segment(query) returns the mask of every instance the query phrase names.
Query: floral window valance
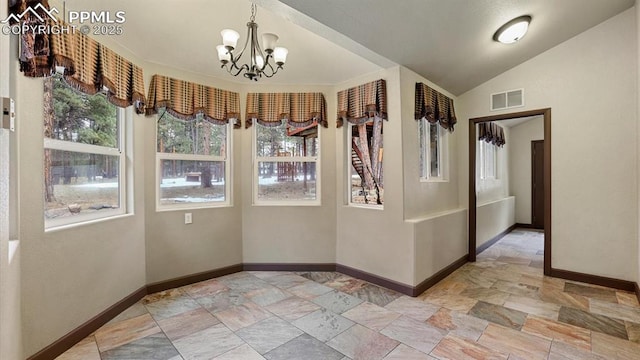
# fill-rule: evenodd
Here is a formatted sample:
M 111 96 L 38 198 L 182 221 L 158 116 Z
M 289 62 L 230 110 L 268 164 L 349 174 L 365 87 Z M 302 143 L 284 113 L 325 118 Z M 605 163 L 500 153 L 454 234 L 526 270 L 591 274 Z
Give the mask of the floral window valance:
M 286 120 L 289 126 L 299 128 L 309 126 L 315 121 L 326 128 L 328 126 L 326 118 L 326 102 L 322 93 L 247 93 L 246 118 L 245 128 L 249 128 L 252 124 L 254 120 L 260 124 L 266 126 L 281 126 L 282 120 Z
M 387 120 L 387 110 L 386 81 L 382 79 L 375 81 L 338 92 L 338 112 L 337 127 L 341 128 L 345 120 L 350 123 L 355 124 L 359 124 L 367 122 L 372 118 L 377 117 Z
M 423 117 L 430 123 L 438 123 L 444 128 L 452 132 L 457 121 L 455 113 L 453 100 L 445 95 L 435 90 L 423 83 L 416 83 L 415 90 L 415 119 L 420 121 Z
M 152 78 L 149 91 L 149 103 L 146 111 L 147 115 L 157 114 L 159 110 L 163 108 L 178 119 L 191 120 L 201 113 L 207 121 L 216 124 L 226 124 L 233 120 L 235 129 L 241 126 L 236 120 L 240 116 L 239 93 L 229 91 L 155 74 Z
M 483 141 L 501 147 L 506 143 L 506 141 L 503 128 L 500 126 L 492 122 L 478 123 L 479 129 L 479 135 L 478 140 Z
M 143 113 L 145 105 L 144 82 L 142 69 L 91 38 L 77 31 L 64 32 L 60 31 L 39 32 L 34 34 L 33 30 L 29 30 L 20 36 L 21 45 L 19 58 L 21 70 L 25 76 L 34 77 L 50 76 L 58 66 L 64 67 L 64 79 L 79 90 L 92 95 L 106 89 L 109 101 L 120 108 L 134 105 L 137 113 Z M 36 17 L 32 11 L 27 11 L 20 21 L 24 24 L 29 25 L 57 26 L 71 29 L 73 28 L 59 19 L 55 23 L 48 12 L 49 6 L 46 0 L 27 1 L 21 0 L 10 7 L 10 13 L 17 16 L 24 13 L 28 6 L 38 14 Z

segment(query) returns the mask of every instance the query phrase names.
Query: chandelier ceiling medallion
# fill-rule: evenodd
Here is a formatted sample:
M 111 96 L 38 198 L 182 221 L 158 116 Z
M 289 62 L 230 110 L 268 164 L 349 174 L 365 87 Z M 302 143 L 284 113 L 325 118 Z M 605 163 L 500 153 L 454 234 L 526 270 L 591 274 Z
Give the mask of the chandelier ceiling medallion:
M 248 79 L 256 81 L 263 76 L 269 78 L 275 75 L 279 69 L 283 68 L 288 52 L 287 48 L 275 46 L 278 40 L 278 35 L 271 33 L 266 33 L 262 34 L 262 45 L 264 50 L 259 46 L 257 30 L 258 25 L 255 21 L 256 9 L 256 5 L 252 3 L 250 20 L 247 24 L 247 37 L 244 45 L 241 51 L 234 53 L 240 34 L 232 29 L 225 29 L 221 31 L 223 44 L 216 47 L 221 66 L 234 76 L 241 74 Z M 248 63 L 243 64 L 239 61 L 247 50 L 249 56 Z

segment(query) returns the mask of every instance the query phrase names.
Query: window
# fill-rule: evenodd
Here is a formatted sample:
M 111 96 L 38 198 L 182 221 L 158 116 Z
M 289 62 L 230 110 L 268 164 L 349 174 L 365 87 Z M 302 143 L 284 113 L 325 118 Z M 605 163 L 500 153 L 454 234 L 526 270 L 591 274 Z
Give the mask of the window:
M 349 167 L 348 176 L 349 195 L 349 205 L 357 205 L 383 207 L 384 199 L 383 154 L 383 120 L 380 118 L 374 118 L 364 124 L 354 125 L 347 122 L 348 133 L 347 137 L 351 151 L 347 151 Z
M 44 210 L 45 224 L 47 228 L 64 225 L 126 213 L 126 158 L 124 132 L 124 110 L 116 107 L 109 102 L 104 94 L 99 93 L 92 96 L 79 92 L 65 82 L 61 76 L 57 75 L 45 81 L 44 160 L 45 206 Z
M 421 163 L 421 178 L 428 181 L 447 181 L 447 169 L 446 165 L 447 161 L 447 130 L 443 128 L 439 123 L 430 123 L 424 118 L 420 120 L 420 131 Z
M 231 124 L 215 124 L 208 121 L 200 114 L 193 120 L 181 120 L 161 108 L 157 128 L 157 168 L 158 174 L 157 199 L 157 209 L 163 210 L 223 206 L 230 206 L 230 188 L 229 183 L 230 166 L 229 155 L 231 147 L 229 133 Z
M 254 127 L 254 152 L 255 156 L 254 165 L 254 203 L 258 205 L 320 205 L 320 175 L 319 156 L 320 146 L 318 125 L 315 121 L 309 126 L 300 128 L 292 127 L 283 122 L 276 126 L 266 126 L 257 122 Z
M 483 141 L 479 141 L 479 152 L 480 164 L 479 168 L 480 172 L 480 179 L 497 179 L 497 146 Z

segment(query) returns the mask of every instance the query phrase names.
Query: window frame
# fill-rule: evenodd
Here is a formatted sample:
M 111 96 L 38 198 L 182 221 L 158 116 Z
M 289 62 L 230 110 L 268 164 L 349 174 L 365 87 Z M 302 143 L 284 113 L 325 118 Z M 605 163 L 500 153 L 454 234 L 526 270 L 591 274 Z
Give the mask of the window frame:
M 345 127 L 347 128 L 346 135 L 346 145 L 345 150 L 347 169 L 346 168 L 347 176 L 347 182 L 346 186 L 347 192 L 347 205 L 351 207 L 378 210 L 384 210 L 384 198 L 382 204 L 370 203 L 363 204 L 353 202 L 352 196 L 353 192 L 352 183 L 352 179 L 353 175 L 358 175 L 357 172 L 353 174 L 352 154 L 353 124 L 345 121 Z M 381 119 L 383 128 L 382 135 L 383 143 L 384 145 L 384 120 Z M 381 165 L 383 169 L 384 174 L 384 156 Z M 373 120 L 365 122 L 366 123 L 373 122 Z
M 321 155 L 322 149 L 320 123 L 316 123 L 317 131 L 317 142 L 319 148 L 315 156 L 294 156 L 285 158 L 274 156 L 258 156 L 257 151 L 257 136 L 258 126 L 264 126 L 255 121 L 252 128 L 252 206 L 321 206 L 321 179 L 322 175 L 321 168 Z M 258 179 L 259 173 L 259 162 L 298 162 L 315 163 L 316 182 L 315 186 L 316 192 L 316 198 L 312 200 L 261 200 L 258 198 L 259 190 L 259 183 Z M 282 125 L 286 131 L 287 124 L 286 120 L 282 120 Z
M 44 215 L 44 208 L 43 210 L 44 226 L 45 232 L 54 231 L 63 228 L 79 226 L 97 221 L 110 220 L 130 213 L 129 208 L 129 193 L 130 171 L 128 171 L 128 161 L 130 157 L 128 142 L 129 133 L 128 118 L 124 108 L 116 107 L 116 115 L 118 143 L 117 147 L 109 147 L 48 138 L 43 135 L 43 153 L 47 150 L 54 150 L 98 155 L 113 156 L 118 156 L 118 177 L 119 207 L 116 209 L 105 209 L 90 213 L 58 218 L 48 219 Z M 104 96 L 96 94 L 91 96 Z
M 233 179 L 232 166 L 230 159 L 233 158 L 232 152 L 233 140 L 232 142 L 233 129 L 236 119 L 232 119 L 225 125 L 220 125 L 212 124 L 215 126 L 226 126 L 226 149 L 225 156 L 215 155 L 182 154 L 174 153 L 163 153 L 158 151 L 158 129 L 159 121 L 165 113 L 164 111 L 160 114 L 156 115 L 155 128 L 155 168 L 156 178 L 155 182 L 156 212 L 176 211 L 231 207 L 233 206 L 232 197 L 232 183 Z M 172 160 L 214 162 L 225 162 L 225 200 L 220 202 L 193 203 L 161 204 L 161 187 L 162 181 L 161 164 L 163 160 Z M 191 120 L 186 120 L 176 119 L 180 121 L 198 121 L 198 119 Z M 201 121 L 208 121 L 204 119 L 199 119 Z
M 479 160 L 480 180 L 498 180 L 498 146 L 488 143 L 483 140 L 479 140 Z M 489 166 L 487 162 L 488 152 L 493 159 L 493 163 L 492 174 L 487 174 L 487 170 Z
M 422 118 L 419 125 L 420 127 L 419 131 L 421 152 L 421 167 L 420 182 L 449 182 L 449 159 L 448 132 L 438 123 L 431 124 L 424 118 Z M 438 175 L 434 176 L 431 172 L 431 161 L 432 157 L 431 146 L 431 125 L 434 125 L 438 132 Z

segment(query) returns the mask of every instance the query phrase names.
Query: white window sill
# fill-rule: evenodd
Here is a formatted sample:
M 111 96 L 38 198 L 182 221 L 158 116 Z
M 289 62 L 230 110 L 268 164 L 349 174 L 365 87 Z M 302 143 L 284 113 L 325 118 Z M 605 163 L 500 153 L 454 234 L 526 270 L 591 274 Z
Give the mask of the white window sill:
M 350 208 L 354 208 L 372 210 L 376 210 L 380 211 L 384 210 L 384 205 L 375 205 L 357 204 L 349 204 L 344 207 Z
M 234 205 L 230 203 L 224 203 L 222 204 L 208 205 L 204 205 L 200 206 L 192 204 L 184 205 L 170 205 L 156 206 L 156 212 L 161 212 L 184 211 L 197 210 L 220 209 L 234 208 Z
M 441 179 L 435 178 L 437 179 L 424 178 L 420 178 L 420 182 L 423 183 L 449 183 L 449 180 L 447 179 Z
M 301 202 L 303 201 L 297 202 L 282 202 L 275 201 L 271 202 L 254 202 L 251 206 L 258 207 L 268 207 L 272 206 L 283 207 L 319 207 L 322 205 L 319 201 Z
M 72 229 L 78 227 L 96 224 L 99 223 L 109 221 L 122 219 L 134 216 L 134 213 L 126 213 L 128 214 L 123 214 L 94 219 L 68 224 L 56 226 L 46 227 L 45 229 L 45 233 L 50 233 Z

